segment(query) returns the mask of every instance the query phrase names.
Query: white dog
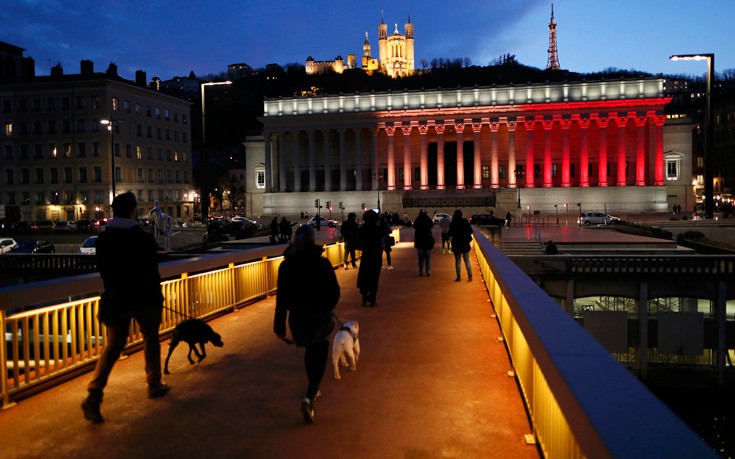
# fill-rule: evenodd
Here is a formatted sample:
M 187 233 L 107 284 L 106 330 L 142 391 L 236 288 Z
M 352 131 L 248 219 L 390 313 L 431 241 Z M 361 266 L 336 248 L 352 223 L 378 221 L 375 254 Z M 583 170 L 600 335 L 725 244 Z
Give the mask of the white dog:
M 334 370 L 334 379 L 341 380 L 339 369 L 340 364 L 345 367 L 349 366 L 351 371 L 356 371 L 356 367 L 360 352 L 360 347 L 358 338 L 359 326 L 357 321 L 348 321 L 343 324 L 334 338 L 332 352 L 332 359 Z

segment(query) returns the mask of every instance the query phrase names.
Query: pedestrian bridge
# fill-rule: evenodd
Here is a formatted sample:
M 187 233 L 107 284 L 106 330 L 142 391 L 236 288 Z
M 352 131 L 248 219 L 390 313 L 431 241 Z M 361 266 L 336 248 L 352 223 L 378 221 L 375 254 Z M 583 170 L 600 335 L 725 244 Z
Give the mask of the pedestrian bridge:
M 628 458 L 671 457 L 717 457 L 711 450 L 501 252 L 477 231 L 473 258 L 474 282 L 454 282 L 454 256 L 433 250 L 431 277 L 419 277 L 411 230 L 402 230 L 393 254 L 394 269 L 382 271 L 376 308 L 363 308 L 355 285 L 357 271 L 337 268 L 342 294 L 336 313 L 341 320 L 359 320 L 362 353 L 357 372 L 342 371 L 342 381 L 333 381 L 329 367 L 316 404 L 316 424 L 304 425 L 298 407 L 306 385 L 301 350 L 286 345 L 271 333 L 281 246 L 215 254 L 160 265 L 166 302 L 161 334 L 164 340 L 183 315 L 208 318 L 225 343 L 225 348 L 209 347 L 207 360 L 189 366 L 184 348 L 174 352 L 166 380 L 174 389 L 163 399 L 146 399 L 139 331 L 134 326 L 126 356 L 113 370 L 102 407 L 105 423 L 91 424 L 84 420 L 79 406 L 85 395 L 90 371 L 104 343 L 104 332 L 95 319 L 102 282 L 95 273 L 0 290 L 0 320 L 8 345 L 0 347 L 1 393 L 4 410 L 0 412 L 0 452 L 3 457 L 73 456 L 138 457 L 350 457 L 371 458 L 474 457 L 605 457 Z M 337 267 L 343 253 L 343 245 L 326 241 L 326 255 Z

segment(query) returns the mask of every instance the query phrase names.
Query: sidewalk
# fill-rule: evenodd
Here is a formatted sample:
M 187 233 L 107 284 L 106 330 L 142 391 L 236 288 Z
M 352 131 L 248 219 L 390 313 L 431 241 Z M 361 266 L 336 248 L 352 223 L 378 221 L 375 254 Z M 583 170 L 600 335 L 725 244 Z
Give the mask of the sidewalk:
M 393 270 L 382 270 L 377 308 L 362 308 L 356 284 L 357 269 L 336 271 L 343 292 L 336 312 L 342 321 L 357 320 L 360 324 L 361 357 L 356 373 L 342 370 L 342 381 L 333 381 L 330 361 L 316 406 L 316 424 L 305 425 L 298 407 L 306 386 L 302 350 L 287 346 L 271 333 L 275 298 L 264 300 L 210 322 L 226 343 L 222 349 L 208 345 L 208 358 L 200 364 L 188 365 L 185 345 L 180 345 L 172 356 L 167 381 L 174 389 L 163 399 L 146 399 L 142 352 L 119 362 L 113 371 L 102 408 L 105 422 L 96 426 L 84 420 L 79 406 L 91 375 L 87 374 L 25 400 L 0 415 L 0 455 L 4 458 L 26 457 L 187 458 L 193 457 L 284 458 L 420 458 L 443 457 L 480 458 L 538 458 L 537 447 L 525 445 L 523 435 L 532 433 L 515 379 L 506 376 L 510 366 L 504 344 L 496 340 L 500 333 L 473 257 L 475 282 L 467 283 L 463 267 L 463 282 L 454 282 L 454 257 L 440 252 L 440 241 L 432 252 L 432 277 L 419 277 L 411 230 L 403 230 L 407 238 L 393 250 Z M 161 349 L 164 359 L 169 347 L 165 341 Z

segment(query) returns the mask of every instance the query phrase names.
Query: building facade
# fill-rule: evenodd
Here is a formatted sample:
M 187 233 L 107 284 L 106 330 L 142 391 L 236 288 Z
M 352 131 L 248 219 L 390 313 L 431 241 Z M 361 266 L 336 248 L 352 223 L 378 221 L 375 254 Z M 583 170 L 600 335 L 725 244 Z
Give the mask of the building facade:
M 94 73 L 92 61 L 82 61 L 80 74 L 64 75 L 61 66 L 54 67 L 50 76 L 17 79 L 0 83 L 0 122 L 4 128 L 0 136 L 0 150 L 2 157 L 0 177 L 0 203 L 7 207 L 17 207 L 22 220 L 72 220 L 110 217 L 113 182 L 116 194 L 127 191 L 135 193 L 139 201 L 142 216 L 159 201 L 162 211 L 176 219 L 186 220 L 194 217 L 191 150 L 190 106 L 188 102 L 149 89 L 145 81 L 145 73 L 139 71 L 134 82 L 118 77 L 116 67 L 112 63 L 106 73 Z
M 264 102 L 264 139 L 262 156 L 264 168 L 263 213 L 291 212 L 310 207 L 315 197 L 333 201 L 347 201 L 352 209 L 366 202 L 370 208 L 379 196 L 390 210 L 449 207 L 493 208 L 512 212 L 552 211 L 562 204 L 593 210 L 604 208 L 618 212 L 666 211 L 675 203 L 691 210 L 691 123 L 681 122 L 667 125 L 663 108 L 671 99 L 664 95 L 662 79 L 631 80 L 500 86 L 270 99 Z M 345 199 L 328 198 L 336 193 Z

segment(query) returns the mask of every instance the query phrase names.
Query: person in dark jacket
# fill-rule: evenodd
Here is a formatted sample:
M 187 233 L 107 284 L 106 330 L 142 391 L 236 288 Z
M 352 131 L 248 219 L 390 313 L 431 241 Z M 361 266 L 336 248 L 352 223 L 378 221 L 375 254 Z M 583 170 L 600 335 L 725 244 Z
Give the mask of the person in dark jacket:
M 126 192 L 115 197 L 112 204 L 114 218 L 109 221 L 97 239 L 96 254 L 98 268 L 103 281 L 104 289 L 100 303 L 99 319 L 107 326 L 107 335 L 104 349 L 96 364 L 92 381 L 88 385 L 88 395 L 82 406 L 85 419 L 96 423 L 103 422 L 100 407 L 104 390 L 113 367 L 126 344 L 131 320 L 135 319 L 143 335 L 146 378 L 149 398 L 157 398 L 166 394 L 171 388 L 162 382 L 159 332 L 163 302 L 157 258 L 158 247 L 154 237 L 142 229 L 138 221 L 137 202 L 134 193 Z
M 473 234 L 471 226 L 467 220 L 463 218 L 462 211 L 458 208 L 453 215 L 449 231 L 452 243 L 452 250 L 455 256 L 456 282 L 461 281 L 461 259 L 463 257 L 468 276 L 468 281 L 472 282 L 472 273 L 469 255 L 471 248 L 472 234 Z
M 418 262 L 419 276 L 423 276 L 425 266 L 426 276 L 430 276 L 431 272 L 431 263 L 430 265 L 431 251 L 435 242 L 432 232 L 433 228 L 433 221 L 428 215 L 426 210 L 421 210 L 413 223 L 413 226 L 415 231 L 414 246 L 417 250 L 418 256 Z
M 280 227 L 280 238 L 281 242 L 288 242 L 293 234 L 292 225 L 284 216 L 281 220 L 279 225 Z
M 383 238 L 382 243 L 385 254 L 386 261 L 387 265 L 381 268 L 391 270 L 393 269 L 391 255 L 392 250 L 391 241 L 392 235 L 391 237 L 392 229 L 389 220 L 391 218 L 391 214 L 387 211 L 384 216 L 379 217 L 379 226 L 381 227 L 383 234 Z
M 274 216 L 272 221 L 270 224 L 271 235 L 270 240 L 272 244 L 274 244 L 278 242 L 279 229 L 279 225 L 277 217 Z
M 341 225 L 341 232 L 344 243 L 344 269 L 348 269 L 348 256 L 351 256 L 352 264 L 351 262 L 353 268 L 357 268 L 355 252 L 355 245 L 357 236 L 358 226 L 356 220 L 356 214 L 351 211 L 348 215 L 348 219 Z
M 361 259 L 357 279 L 357 286 L 362 296 L 362 302 L 363 306 L 377 306 L 376 297 L 381 269 L 383 246 L 384 232 L 379 223 L 379 218 L 377 213 L 369 209 L 363 216 L 364 224 L 358 229 L 357 238 L 357 248 L 362 251 Z
M 340 296 L 340 288 L 334 271 L 329 261 L 322 257 L 323 248 L 315 244 L 314 229 L 309 225 L 302 225 L 296 232 L 292 242 L 284 253 L 284 259 L 279 268 L 277 285 L 278 289 L 274 322 L 274 332 L 280 338 L 285 340 L 287 319 L 295 344 L 300 347 L 305 347 L 305 365 L 308 382 L 306 393 L 300 406 L 305 422 L 313 424 L 315 412 L 314 402 L 326 369 L 329 349 L 329 336 L 334 327 L 332 312 L 336 306 Z

